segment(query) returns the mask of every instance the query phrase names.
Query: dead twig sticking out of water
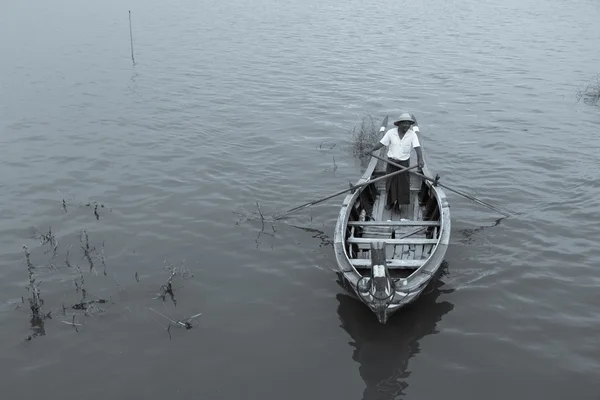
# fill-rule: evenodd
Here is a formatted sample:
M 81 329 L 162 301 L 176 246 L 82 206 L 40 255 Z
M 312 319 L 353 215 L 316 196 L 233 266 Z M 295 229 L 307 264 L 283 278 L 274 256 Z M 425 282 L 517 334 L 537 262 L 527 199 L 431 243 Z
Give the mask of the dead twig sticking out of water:
M 51 230 L 51 227 L 49 227 L 48 232 L 43 234 L 38 234 L 38 237 L 40 241 L 42 246 L 48 244 L 50 247 L 50 249 L 46 250 L 44 254 L 48 253 L 50 251 L 54 252 L 53 253 L 52 259 L 56 256 L 58 245 L 58 241 L 54 235 Z
M 58 189 L 56 189 L 58 193 L 62 196 L 62 207 L 65 213 L 67 213 L 67 204 L 65 198 L 66 198 L 62 192 Z
M 295 225 L 290 225 L 299 229 L 312 234 L 312 238 L 319 239 L 321 242 L 318 247 L 325 247 L 323 246 L 333 247 L 333 241 L 325 232 L 325 226 L 323 222 L 323 230 L 315 229 L 317 228 L 306 227 Z
M 120 290 L 124 291 L 125 290 L 120 283 L 117 278 L 117 277 L 116 273 L 113 273 L 113 276 L 117 284 L 120 289 Z
M 256 239 L 255 237 L 256 248 L 258 251 L 259 247 L 259 241 L 262 234 L 269 235 L 267 236 L 275 237 L 275 231 L 276 233 L 275 225 L 272 225 L 273 233 L 271 233 L 264 231 L 264 225 L 263 227 L 258 233 Z M 273 245 L 271 245 L 271 249 L 273 249 Z
M 338 167 L 335 160 L 335 156 L 332 156 L 333 160 L 333 165 L 330 169 L 330 167 L 325 168 L 324 171 L 325 172 L 333 172 L 333 173 L 335 177 L 335 172 L 337 171 Z
M 173 284 L 173 280 L 178 274 L 183 279 L 190 278 L 194 276 L 187 266 L 185 266 L 185 260 L 180 267 L 176 267 L 172 265 L 166 265 L 166 258 L 165 260 L 165 267 L 170 273 L 169 277 L 166 283 L 161 286 L 159 293 L 155 299 L 158 298 L 162 299 L 165 303 L 167 294 L 169 295 L 174 305 L 177 306 L 177 301 L 175 297 Z M 138 276 L 136 272 L 136 280 Z
M 184 328 L 187 330 L 191 329 L 195 326 L 192 324 L 192 320 L 203 314 L 199 313 L 185 319 L 176 321 L 169 317 L 157 311 L 152 308 L 148 308 L 154 312 L 168 321 L 168 325 L 166 329 L 169 335 L 169 339 L 172 339 L 170 330 L 171 326 L 175 326 L 180 328 Z
M 177 305 L 177 301 L 175 298 L 174 292 L 173 290 L 172 281 L 175 275 L 176 275 L 176 271 L 173 269 L 166 284 L 163 284 L 160 288 L 159 296 L 165 303 L 166 297 L 168 293 L 172 301 L 175 306 Z
M 104 246 L 105 242 L 103 240 L 102 244 L 101 251 L 100 255 L 101 261 L 102 264 L 104 269 L 103 270 L 104 276 L 107 276 L 106 265 L 104 255 Z M 116 276 L 115 277 L 116 279 Z
M 577 102 L 581 101 L 582 98 L 585 104 L 592 105 L 597 105 L 600 101 L 600 75 L 597 75 L 595 84 L 590 84 L 586 86 L 584 90 L 578 89 L 576 93 Z
M 97 220 L 99 220 L 99 207 L 103 209 L 106 208 L 104 204 L 103 203 L 99 203 L 95 201 L 93 201 L 85 204 L 85 207 L 89 207 L 94 206 L 94 215 Z M 112 212 L 112 209 L 108 208 L 109 212 Z
M 184 279 L 186 279 L 190 278 L 194 276 L 190 269 L 185 265 L 185 260 L 183 260 L 181 266 L 179 267 L 175 267 L 175 266 L 171 264 L 167 264 L 167 259 L 165 259 L 164 262 L 164 268 L 171 273 L 175 272 L 175 274 L 180 276 Z
M 262 228 L 264 231 L 264 217 L 260 208 L 259 202 L 257 200 L 256 202 L 257 206 L 259 214 L 260 214 L 262 224 Z
M 83 272 L 79 264 L 76 264 L 76 267 L 79 273 L 79 282 L 75 279 L 74 281 L 76 289 L 77 294 L 81 291 L 82 296 L 82 300 L 86 300 L 85 299 L 87 295 L 87 292 L 84 286 L 85 281 Z
M 254 220 L 260 218 L 261 224 L 261 228 L 257 235 L 255 239 L 256 244 L 258 250 L 258 242 L 262 234 L 265 234 L 274 237 L 277 230 L 275 224 L 276 219 L 273 215 L 267 218 L 263 212 L 261 207 L 258 201 L 256 201 L 256 208 L 258 211 L 258 216 L 255 211 L 252 213 L 243 213 L 235 211 L 233 213 L 241 217 L 235 224 L 239 226 L 244 222 L 251 220 Z M 265 222 L 271 222 L 272 233 L 266 232 L 265 229 Z
M 95 201 L 89 201 L 85 203 L 78 203 L 74 201 L 75 196 L 71 196 L 67 197 L 58 189 L 56 189 L 58 193 L 62 196 L 61 203 L 62 208 L 66 214 L 67 212 L 67 205 L 66 198 L 70 199 L 69 205 L 77 208 L 94 206 L 94 214 L 97 220 L 99 217 L 99 208 L 106 208 L 111 212 L 113 210 L 104 205 L 106 204 Z M 70 201 L 73 200 L 73 202 Z
M 89 264 L 91 273 L 94 269 L 94 264 L 91 255 L 91 253 L 95 251 L 95 247 L 90 247 L 89 240 L 87 232 L 84 229 L 80 237 L 80 242 L 82 243 L 81 248 L 84 252 L 84 256 L 87 260 Z M 84 243 L 84 239 L 85 237 L 85 241 Z
M 79 264 L 74 264 L 79 274 L 78 279 L 75 279 L 74 282 L 76 288 L 76 292 L 81 294 L 81 300 L 77 303 L 71 306 L 72 309 L 84 311 L 85 316 L 91 316 L 97 312 L 103 312 L 104 310 L 97 307 L 95 304 L 103 304 L 109 302 L 105 299 L 89 300 L 88 297 L 88 292 L 85 286 L 85 282 L 84 273 Z M 67 258 L 67 264 L 70 268 L 71 265 Z
M 259 240 L 261 235 L 264 234 L 268 235 L 272 237 L 276 237 L 275 236 L 276 229 L 274 224 L 272 224 L 272 229 L 273 233 L 271 233 L 265 232 L 265 220 L 264 216 L 262 212 L 258 201 L 256 201 L 256 203 L 260 217 L 261 217 L 261 230 L 259 231 L 257 236 L 255 240 L 257 249 L 258 251 L 259 244 Z
M 69 260 L 70 251 L 72 248 L 72 244 L 66 254 L 66 257 L 65 264 L 68 268 L 72 268 L 72 266 Z
M 60 321 L 63 323 L 70 325 L 74 327 L 76 332 L 78 332 L 77 326 L 78 327 L 80 327 L 84 325 L 75 322 L 75 314 L 74 314 L 71 322 L 67 321 Z
M 44 314 L 42 310 L 44 303 L 43 299 L 41 298 L 39 286 L 40 282 L 35 278 L 35 267 L 31 261 L 31 255 L 26 245 L 23 245 L 23 249 L 25 256 L 29 279 L 29 283 L 27 287 L 30 294 L 29 299 L 31 314 L 30 324 L 34 334 L 28 336 L 25 340 L 30 340 L 34 337 L 42 335 L 45 335 L 44 319 L 51 318 L 51 312 Z
M 83 301 L 72 306 L 72 309 L 84 311 L 84 316 L 94 316 L 94 314 L 104 312 L 105 310 L 99 307 L 95 304 L 106 304 L 108 301 L 105 299 L 98 299 L 94 300 Z
M 88 293 L 85 287 L 85 282 L 84 275 L 83 271 L 77 263 L 76 268 L 79 273 L 79 279 L 74 280 L 76 288 L 76 292 L 81 293 L 81 300 L 77 303 L 71 306 L 72 309 L 84 311 L 85 316 L 93 316 L 94 313 L 103 312 L 104 310 L 96 306 L 96 304 L 104 304 L 108 302 L 106 299 L 99 298 L 95 300 L 88 300 Z
M 330 141 L 325 140 L 324 142 L 323 140 L 317 148 L 320 150 L 332 150 L 336 145 L 336 143 L 328 142 Z
M 80 208 L 81 207 L 89 207 L 94 206 L 93 212 L 96 219 L 98 221 L 100 217 L 99 212 L 99 208 L 103 208 L 101 209 L 107 208 L 103 203 L 99 203 L 94 201 L 95 202 L 88 202 L 84 204 L 74 204 L 76 205 L 71 204 L 72 206 Z M 65 199 L 63 198 L 61 203 L 62 209 L 63 209 L 66 214 L 67 212 L 67 203 Z M 108 209 L 110 213 L 111 211 L 112 213 L 112 209 Z M 58 192 L 62 194 L 60 191 Z
M 276 219 L 273 215 L 265 215 L 262 211 L 262 209 L 258 201 L 256 201 L 256 208 L 258 211 L 258 216 L 256 211 L 252 212 L 243 212 L 233 211 L 233 213 L 238 215 L 239 219 L 236 223 L 238 226 L 247 221 L 251 220 L 260 219 L 263 230 L 265 222 L 275 223 Z M 275 229 L 273 226 L 273 232 Z

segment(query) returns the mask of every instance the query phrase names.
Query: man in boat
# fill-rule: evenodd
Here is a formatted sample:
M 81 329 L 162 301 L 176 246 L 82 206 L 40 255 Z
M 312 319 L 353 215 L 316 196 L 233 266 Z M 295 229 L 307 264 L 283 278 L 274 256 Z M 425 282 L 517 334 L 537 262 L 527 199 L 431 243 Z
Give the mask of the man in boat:
M 412 127 L 416 122 L 415 118 L 409 113 L 402 113 L 398 119 L 394 124 L 396 127 L 387 131 L 380 141 L 371 149 L 364 153 L 368 155 L 384 146 L 388 146 L 387 158 L 391 161 L 404 167 L 405 168 L 409 167 L 410 162 L 411 150 L 414 149 L 417 155 L 417 162 L 420 170 L 424 165 L 420 143 L 417 135 L 418 127 Z M 395 205 L 400 212 L 400 206 L 410 204 L 410 177 L 408 171 L 391 177 L 387 179 L 386 188 L 387 192 L 386 209 L 392 209 Z M 386 173 L 391 173 L 400 169 L 388 163 Z

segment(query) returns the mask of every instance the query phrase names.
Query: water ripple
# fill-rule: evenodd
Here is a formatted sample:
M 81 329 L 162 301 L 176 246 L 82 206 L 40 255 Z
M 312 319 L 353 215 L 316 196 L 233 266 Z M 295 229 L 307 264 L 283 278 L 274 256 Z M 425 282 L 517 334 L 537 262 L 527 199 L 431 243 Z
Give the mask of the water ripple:
M 600 278 L 596 246 L 599 182 L 596 176 L 598 109 L 575 101 L 576 88 L 594 80 L 600 60 L 596 47 L 599 6 L 591 0 L 574 5 L 556 1 L 460 2 L 385 1 L 378 3 L 344 0 L 337 2 L 209 1 L 197 3 L 132 2 L 136 66 L 130 64 L 127 16 L 120 1 L 82 4 L 66 0 L 69 12 L 41 2 L 32 8 L 14 2 L 0 17 L 0 35 L 16 38 L 3 48 L 0 107 L 2 211 L 0 273 L 5 300 L 0 306 L 0 318 L 7 323 L 0 351 L 42 385 L 31 388 L 33 397 L 48 387 L 40 374 L 50 373 L 60 360 L 50 355 L 37 363 L 12 343 L 27 327 L 27 309 L 17 309 L 27 278 L 20 247 L 25 243 L 34 250 L 37 264 L 49 261 L 31 231 L 52 228 L 61 243 L 55 262 L 62 264 L 69 246 L 78 252 L 80 231 L 85 228 L 97 247 L 105 241 L 109 269 L 126 289 L 120 292 L 111 275 L 88 278 L 95 291 L 119 300 L 103 321 L 90 322 L 94 329 L 109 329 L 115 337 L 136 332 L 134 345 L 154 349 L 147 364 L 174 369 L 173 346 L 156 342 L 143 313 L 120 313 L 126 307 L 148 309 L 146 298 L 164 283 L 164 261 L 187 262 L 202 279 L 181 286 L 182 307 L 201 308 L 207 319 L 202 341 L 188 342 L 178 360 L 187 358 L 190 347 L 219 362 L 209 369 L 241 379 L 252 369 L 254 380 L 237 385 L 268 399 L 256 384 L 302 365 L 301 382 L 290 382 L 285 389 L 290 398 L 307 398 L 305 381 L 323 378 L 305 366 L 317 365 L 327 345 L 331 369 L 344 377 L 325 392 L 365 390 L 365 399 L 387 381 L 426 399 L 441 395 L 420 382 L 427 375 L 458 377 L 447 382 L 470 382 L 453 390 L 458 397 L 489 398 L 487 382 L 501 374 L 516 383 L 544 382 L 545 398 L 565 398 L 568 387 L 552 377 L 558 373 L 576 383 L 583 399 L 594 386 L 600 365 L 595 349 L 600 328 L 594 297 Z M 371 321 L 362 323 L 350 333 L 357 347 L 352 349 L 335 313 L 334 258 L 330 241 L 341 197 L 300 212 L 283 223 L 262 225 L 256 202 L 267 216 L 345 188 L 362 173 L 361 163 L 351 157 L 352 129 L 369 112 L 378 121 L 406 109 L 418 115 L 427 162 L 446 184 L 515 213 L 495 227 L 496 214 L 448 191 L 454 221 L 447 282 L 456 289 L 440 296 L 453 307 L 424 334 L 429 317 L 424 311 L 379 354 Z M 44 270 L 42 292 L 55 309 L 65 291 L 72 291 L 74 273 L 61 265 L 57 272 Z M 52 342 L 67 361 L 56 372 L 76 363 L 70 334 L 51 326 Z M 214 382 L 199 389 L 207 397 L 241 397 L 233 386 Z M 86 351 L 97 359 L 119 344 L 103 336 Z M 258 369 L 246 362 L 255 350 L 274 362 Z M 98 368 L 126 376 L 133 369 L 98 360 Z M 162 389 L 131 377 L 131 385 L 150 388 L 157 397 Z M 3 383 L 26 387 L 17 371 Z M 97 220 L 89 204 L 105 203 Z M 498 389 L 497 397 L 515 396 L 506 388 Z M 208 367 L 195 363 L 181 373 Z M 282 351 L 294 365 L 281 364 Z M 394 365 L 385 371 L 381 359 Z M 217 356 L 205 343 L 220 349 Z M 225 341 L 233 350 L 221 351 Z M 318 148 L 325 141 L 336 146 Z

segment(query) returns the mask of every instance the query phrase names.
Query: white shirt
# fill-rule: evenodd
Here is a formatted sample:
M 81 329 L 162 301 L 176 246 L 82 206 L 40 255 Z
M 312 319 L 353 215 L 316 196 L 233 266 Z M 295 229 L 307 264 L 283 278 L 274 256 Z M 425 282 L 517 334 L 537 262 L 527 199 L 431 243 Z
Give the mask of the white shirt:
M 418 127 L 414 126 L 407 130 L 407 131 L 402 138 L 399 137 L 398 130 L 398 126 L 387 131 L 379 142 L 388 147 L 387 157 L 399 160 L 406 160 L 410 158 L 412 149 L 421 146 L 416 132 L 419 132 Z

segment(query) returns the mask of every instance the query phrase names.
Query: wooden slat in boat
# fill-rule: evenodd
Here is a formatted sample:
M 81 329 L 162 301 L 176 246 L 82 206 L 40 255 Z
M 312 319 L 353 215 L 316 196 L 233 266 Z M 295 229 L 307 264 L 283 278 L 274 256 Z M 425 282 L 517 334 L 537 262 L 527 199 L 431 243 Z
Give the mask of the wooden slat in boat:
M 415 227 L 424 226 L 439 226 L 441 221 L 431 221 L 413 220 L 395 221 L 348 221 L 348 226 L 394 226 L 392 227 L 401 226 Z
M 438 243 L 438 239 L 417 239 L 413 238 L 399 239 L 392 239 L 370 238 L 363 238 L 351 237 L 347 239 L 347 243 L 365 244 L 369 244 L 375 242 L 384 242 L 389 245 L 413 245 L 434 244 Z
M 386 259 L 386 266 L 390 269 L 416 269 L 422 265 L 423 265 L 426 260 L 410 260 Z M 371 259 L 353 259 L 351 262 L 353 266 L 363 268 L 371 268 Z

